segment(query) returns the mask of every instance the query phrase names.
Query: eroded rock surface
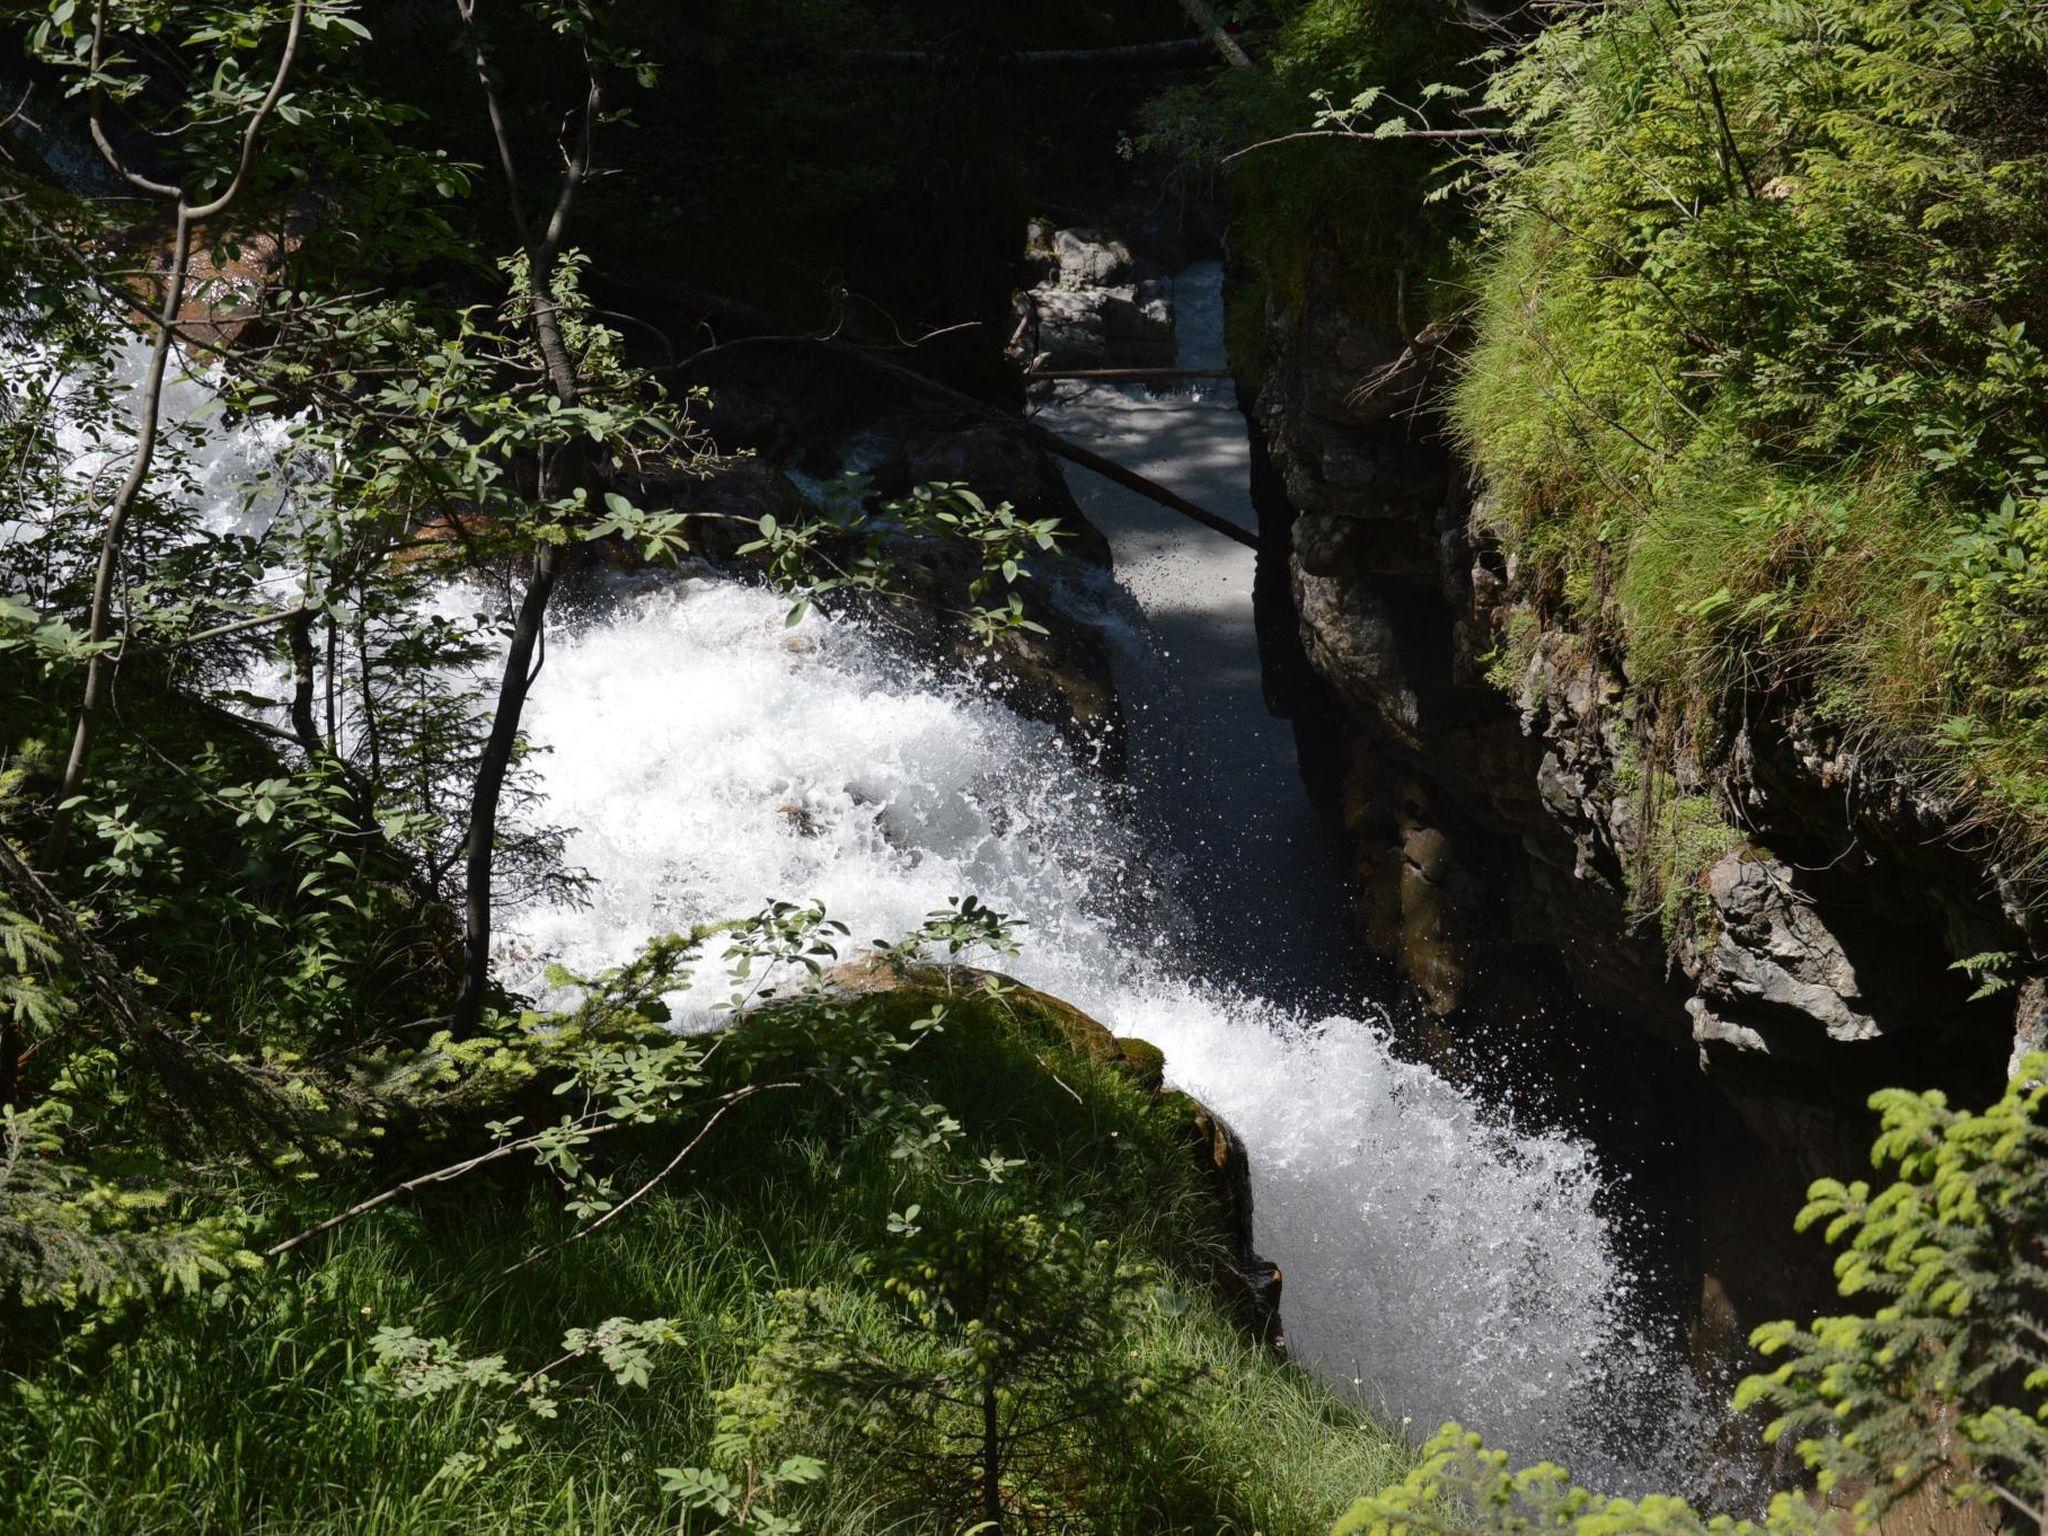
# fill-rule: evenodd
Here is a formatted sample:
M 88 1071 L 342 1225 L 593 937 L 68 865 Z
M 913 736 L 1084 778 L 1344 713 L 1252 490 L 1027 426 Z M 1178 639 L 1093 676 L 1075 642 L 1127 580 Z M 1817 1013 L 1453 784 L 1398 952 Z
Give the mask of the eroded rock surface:
M 1091 229 L 1054 229 L 1034 223 L 1027 252 L 1038 278 L 1016 298 L 1016 326 L 1008 350 L 1029 369 L 1052 370 L 1172 367 L 1176 357 L 1171 280 L 1165 273 L 1144 268 L 1124 242 Z
M 1886 1081 L 1936 1085 L 1983 1098 L 2026 1042 L 2048 1039 L 2043 936 L 1988 851 L 1957 843 L 1953 809 L 1786 698 L 1749 701 L 1715 744 L 1689 740 L 1598 646 L 1561 619 L 1561 595 L 1543 588 L 1488 534 L 1489 513 L 1421 402 L 1451 360 L 1335 300 L 1311 267 L 1302 307 L 1268 301 L 1265 353 L 1249 410 L 1272 470 L 1262 496 L 1262 532 L 1284 549 L 1301 678 L 1287 705 L 1305 721 L 1312 780 L 1323 784 L 1352 841 L 1360 948 L 1401 969 L 1441 1041 L 1494 1021 L 1488 1041 L 1536 1039 L 1533 978 L 1557 968 L 1620 1034 L 1585 1013 L 1546 1047 L 1566 1062 L 1619 1047 L 1696 1076 L 1680 1159 L 1700 1171 L 1693 1261 L 1747 1324 L 1804 1301 L 1825 1268 L 1788 1230 L 1806 1180 L 1859 1167 L 1869 1137 L 1864 1097 Z M 1990 952 L 2020 984 L 1985 996 L 1954 962 Z

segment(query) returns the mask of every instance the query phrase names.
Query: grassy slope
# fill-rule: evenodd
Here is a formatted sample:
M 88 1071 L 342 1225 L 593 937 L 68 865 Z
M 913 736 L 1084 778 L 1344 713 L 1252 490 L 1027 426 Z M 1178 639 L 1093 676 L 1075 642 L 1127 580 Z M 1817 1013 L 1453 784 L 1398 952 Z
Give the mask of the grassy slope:
M 675 1529 L 679 1511 L 657 1491 L 654 1467 L 708 1463 L 715 1391 L 738 1379 L 775 1331 L 779 1288 L 822 1287 L 852 1317 L 878 1304 L 855 1270 L 903 1199 L 902 1170 L 881 1147 L 851 1139 L 829 1102 L 729 1119 L 664 1194 L 590 1241 L 468 1301 L 420 1314 L 424 1299 L 486 1274 L 565 1229 L 552 1197 L 528 1187 L 482 1185 L 352 1229 L 310 1266 L 165 1307 L 114 1341 L 77 1341 L 62 1359 L 0 1383 L 0 1528 L 22 1532 L 603 1532 Z M 1071 1530 L 1319 1533 L 1360 1492 L 1384 1487 L 1410 1464 L 1408 1451 L 1304 1374 L 1245 1340 L 1212 1285 L 1221 1257 L 1214 1208 L 1187 1144 L 1187 1104 L 1158 1094 L 1050 1001 L 1022 994 L 1010 1006 L 977 1002 L 914 1054 L 904 1089 L 944 1103 L 966 1125 L 974 1155 L 992 1148 L 1031 1160 L 1024 1174 L 1045 1206 L 1077 1200 L 1088 1223 L 1131 1257 L 1165 1265 L 1182 1305 L 1150 1312 L 1136 1343 L 1165 1375 L 1193 1363 L 1207 1372 L 1172 1408 L 1161 1440 L 1110 1446 L 1111 1476 L 1077 1493 Z M 615 1316 L 675 1318 L 684 1333 L 646 1391 L 588 1390 L 592 1378 L 570 1371 L 560 1419 L 463 1482 L 435 1481 L 445 1457 L 474 1445 L 482 1420 L 473 1407 L 398 1403 L 358 1385 L 366 1338 L 377 1324 L 411 1319 L 474 1350 L 508 1349 L 515 1371 L 544 1363 L 564 1328 Z M 937 1529 L 863 1471 L 858 1448 L 830 1444 L 800 1422 L 785 1427 L 786 1448 L 823 1456 L 834 1472 L 800 1510 L 812 1532 Z
M 2048 152 L 2038 108 L 2048 97 L 2048 20 L 2037 6 L 1918 7 L 1903 0 L 1627 0 L 1558 24 L 1500 89 L 1528 133 L 1525 150 L 1503 163 L 1479 285 L 1475 342 L 1453 407 L 1456 424 L 1491 493 L 1498 526 L 1548 607 L 1622 657 L 1632 684 L 1658 700 L 1671 733 L 1713 743 L 1757 699 L 1812 701 L 1844 732 L 1954 790 L 2003 836 L 2006 856 L 2038 873 L 2048 849 L 2048 479 L 2048 365 L 2038 348 L 2048 230 Z

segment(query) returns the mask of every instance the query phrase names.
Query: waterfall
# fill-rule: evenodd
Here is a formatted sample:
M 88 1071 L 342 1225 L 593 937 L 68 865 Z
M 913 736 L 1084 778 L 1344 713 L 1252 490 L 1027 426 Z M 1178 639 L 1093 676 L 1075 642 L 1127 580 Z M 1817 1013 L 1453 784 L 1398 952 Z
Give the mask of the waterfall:
M 1074 767 L 1051 729 L 1020 718 L 973 682 L 916 670 L 858 628 L 813 615 L 792 629 L 772 594 L 703 575 L 619 592 L 557 634 L 528 714 L 552 815 L 575 828 L 568 855 L 597 877 L 588 905 L 509 912 L 503 954 L 511 980 L 534 985 L 546 958 L 586 971 L 623 958 L 653 933 L 754 909 L 765 896 L 818 897 L 862 939 L 895 938 L 951 896 L 971 892 L 1029 925 L 1015 975 L 1164 1050 L 1168 1077 L 1229 1119 L 1250 1150 L 1259 1247 L 1285 1271 L 1284 1316 L 1296 1355 L 1422 1434 L 1454 1416 L 1526 1455 L 1555 1455 L 1610 1486 L 1635 1486 L 1674 1475 L 1683 1446 L 1610 1448 L 1607 1403 L 1620 1377 L 1667 1370 L 1624 1321 L 1632 1281 L 1597 1210 L 1602 1173 L 1582 1143 L 1499 1125 L 1430 1070 L 1394 1059 L 1371 1018 L 1303 1016 L 1205 978 L 1179 952 L 1179 900 L 1148 871 L 1145 844 L 1104 784 Z
M 874 634 L 814 612 L 792 628 L 774 595 L 710 574 L 617 580 L 580 610 L 559 615 L 527 717 L 550 818 L 574 828 L 567 858 L 596 877 L 581 905 L 512 904 L 500 917 L 499 965 L 510 984 L 539 992 L 549 960 L 586 972 L 623 959 L 651 935 L 755 910 L 769 897 L 818 898 L 861 939 L 897 938 L 950 897 L 972 893 L 1027 924 L 1015 975 L 1164 1050 L 1168 1078 L 1229 1120 L 1250 1152 L 1258 1247 L 1285 1271 L 1283 1313 L 1294 1355 L 1419 1437 L 1454 1416 L 1525 1458 L 1556 1457 L 1593 1484 L 1621 1491 L 1691 1485 L 1717 1416 L 1688 1376 L 1631 1325 L 1632 1274 L 1599 1210 L 1605 1177 L 1590 1149 L 1572 1137 L 1517 1128 L 1425 1068 L 1396 1059 L 1371 1008 L 1331 1012 L 1276 1003 L 1256 964 L 1217 965 L 1218 917 L 1291 919 L 1325 900 L 1300 864 L 1302 830 L 1265 804 L 1236 842 L 1221 829 L 1215 783 L 1272 783 L 1279 728 L 1259 711 L 1249 621 L 1218 616 L 1249 601 L 1248 574 L 1128 520 L 1111 531 L 1150 621 L 1107 578 L 1068 575 L 1065 602 L 1109 625 L 1138 741 L 1136 804 L 1075 763 L 1053 729 L 1018 716 L 970 674 L 944 675 L 910 664 Z M 241 497 L 275 456 L 276 424 L 200 425 L 182 384 L 174 411 L 193 433 L 192 468 L 214 528 L 261 526 Z M 1212 394 L 1199 431 L 1140 397 L 1092 393 L 1058 423 L 1132 444 L 1173 426 L 1191 463 L 1231 477 L 1243 426 Z M 1217 584 L 1206 612 L 1148 559 L 1155 555 Z M 1227 688 L 1203 693 L 1223 649 L 1238 648 Z M 1172 735 L 1174 717 L 1216 715 L 1235 690 L 1234 719 L 1193 719 L 1193 737 Z M 480 595 L 451 588 L 440 601 L 472 613 Z M 1252 926 L 1240 944 L 1258 948 L 1276 935 Z M 1238 841 L 1267 864 L 1240 866 Z
M 1284 1270 L 1283 1315 L 1294 1354 L 1419 1437 L 1454 1417 L 1525 1458 L 1556 1457 L 1592 1483 L 1619 1491 L 1692 1486 L 1717 1414 L 1693 1379 L 1631 1325 L 1634 1278 L 1599 1210 L 1605 1177 L 1589 1147 L 1567 1136 L 1515 1128 L 1427 1069 L 1395 1058 L 1371 1009 L 1323 1012 L 1344 943 L 1341 882 L 1301 792 L 1290 731 L 1264 712 L 1250 613 L 1251 554 L 1079 471 L 1076 498 L 1112 541 L 1120 585 L 1086 572 L 1063 574 L 1064 606 L 1109 634 L 1132 736 L 1130 797 L 1077 767 L 1052 730 L 1017 716 L 973 678 L 922 671 L 859 628 L 814 614 L 792 629 L 772 595 L 711 577 L 619 588 L 557 636 L 528 716 L 553 817 L 577 828 L 567 852 L 597 878 L 589 905 L 509 912 L 504 958 L 532 978 L 549 957 L 583 970 L 619 960 L 652 933 L 754 909 L 765 897 L 818 898 L 862 940 L 896 938 L 951 897 L 971 893 L 1028 924 L 1015 975 L 1164 1050 L 1168 1079 L 1224 1115 L 1249 1148 L 1258 1247 Z M 1073 389 L 1041 419 L 1249 524 L 1245 428 L 1225 389 L 1145 390 Z M 1210 263 L 1176 283 L 1185 366 L 1214 366 L 1221 356 L 1220 270 Z

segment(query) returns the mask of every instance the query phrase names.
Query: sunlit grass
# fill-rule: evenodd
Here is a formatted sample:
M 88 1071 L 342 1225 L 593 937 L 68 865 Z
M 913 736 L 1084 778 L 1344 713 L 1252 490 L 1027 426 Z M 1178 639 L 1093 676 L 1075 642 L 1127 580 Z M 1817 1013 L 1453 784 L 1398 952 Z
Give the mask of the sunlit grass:
M 57 1362 L 0 1382 L 0 1530 L 179 1536 L 192 1532 L 467 1536 L 676 1531 L 683 1511 L 660 1491 L 656 1468 L 709 1463 L 718 1391 L 739 1379 L 782 1322 L 776 1293 L 792 1287 L 826 1292 L 851 1317 L 875 1311 L 858 1266 L 903 1198 L 903 1171 L 882 1146 L 846 1136 L 842 1113 L 823 1097 L 803 1110 L 736 1114 L 675 1183 L 599 1234 L 507 1279 L 493 1275 L 571 1228 L 552 1195 L 523 1182 L 484 1183 L 350 1227 L 316 1257 L 122 1323 L 117 1339 L 82 1339 Z M 1107 1063 L 1051 1045 L 1058 1029 L 976 1005 L 918 1055 L 921 1087 L 957 1113 L 977 1142 L 1032 1159 L 1024 1176 L 1045 1206 L 1076 1202 L 1123 1251 L 1168 1268 L 1179 1305 L 1152 1316 L 1134 1342 L 1160 1377 L 1195 1375 L 1146 1444 L 1099 1427 L 1110 1474 L 1073 1492 L 1070 1530 L 1319 1533 L 1360 1493 L 1399 1479 L 1411 1461 L 1405 1447 L 1318 1382 L 1245 1337 L 1213 1284 L 1219 1252 L 1215 1218 L 1176 1108 Z M 563 1330 L 616 1316 L 671 1318 L 680 1332 L 646 1390 L 621 1389 L 587 1362 L 563 1372 L 560 1418 L 522 1423 L 527 1443 L 458 1479 L 443 1474 L 451 1456 L 478 1450 L 502 1405 L 458 1398 L 408 1404 L 364 1386 L 369 1339 L 380 1325 L 407 1323 L 525 1372 L 555 1355 Z M 871 1470 L 861 1450 L 795 1423 L 783 1437 L 833 1470 L 789 1508 L 815 1533 L 947 1532 Z

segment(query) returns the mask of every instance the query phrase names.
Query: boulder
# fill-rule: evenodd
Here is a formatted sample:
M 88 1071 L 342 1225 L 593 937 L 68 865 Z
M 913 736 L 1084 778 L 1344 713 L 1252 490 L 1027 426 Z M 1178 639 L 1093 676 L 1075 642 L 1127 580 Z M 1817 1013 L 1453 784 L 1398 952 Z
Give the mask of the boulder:
M 1072 369 L 1173 367 L 1176 355 L 1171 283 L 1163 274 L 1143 276 L 1128 246 L 1097 231 L 1082 229 L 1051 230 L 1034 224 L 1027 254 L 1038 265 L 1039 282 L 1015 296 L 1016 326 L 1008 349 L 1027 369 Z
M 1714 934 L 1705 956 L 1691 967 L 1698 992 L 1687 1004 L 1697 1041 L 1768 1050 L 1773 1030 L 1792 1027 L 1818 1031 L 1838 1043 L 1871 1040 L 1883 1031 L 1866 1006 L 1856 969 L 1842 943 L 1810 900 L 1800 897 L 1791 868 L 1751 845 L 1724 854 L 1708 871 L 1705 883 Z
M 1263 1343 L 1284 1349 L 1279 1309 L 1281 1273 L 1254 1249 L 1253 1200 L 1248 1157 L 1241 1139 L 1222 1117 L 1191 1096 L 1164 1086 L 1164 1053 L 1143 1039 L 1119 1036 L 1071 1004 L 1007 978 L 970 967 L 906 966 L 878 956 L 841 965 L 826 973 L 828 983 L 845 992 L 929 991 L 935 996 L 971 998 L 980 994 L 980 983 L 991 978 L 1003 986 L 1005 1017 L 1061 1050 L 1123 1076 L 1144 1093 L 1155 1096 L 1161 1109 L 1182 1126 L 1182 1137 L 1214 1199 L 1218 1233 L 1230 1264 L 1233 1306 L 1244 1328 Z

